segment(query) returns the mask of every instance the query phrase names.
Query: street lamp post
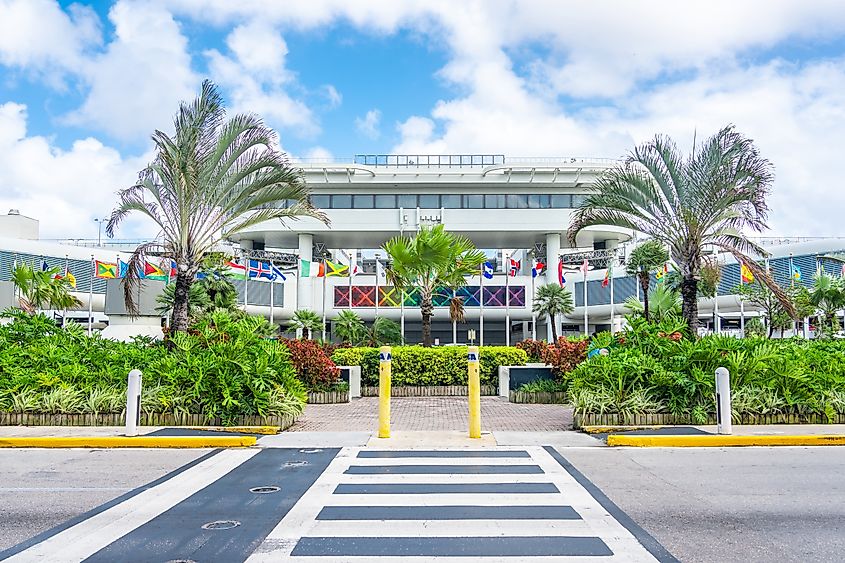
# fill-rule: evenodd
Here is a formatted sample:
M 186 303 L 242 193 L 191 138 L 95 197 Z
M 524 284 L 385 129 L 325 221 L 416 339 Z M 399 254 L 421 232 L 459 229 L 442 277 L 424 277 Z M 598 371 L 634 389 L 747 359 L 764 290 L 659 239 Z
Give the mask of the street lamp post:
M 94 218 L 93 221 L 98 224 L 98 239 L 97 246 L 100 247 L 102 246 L 102 242 L 101 238 L 102 234 L 102 226 L 104 222 L 108 220 L 107 218 Z

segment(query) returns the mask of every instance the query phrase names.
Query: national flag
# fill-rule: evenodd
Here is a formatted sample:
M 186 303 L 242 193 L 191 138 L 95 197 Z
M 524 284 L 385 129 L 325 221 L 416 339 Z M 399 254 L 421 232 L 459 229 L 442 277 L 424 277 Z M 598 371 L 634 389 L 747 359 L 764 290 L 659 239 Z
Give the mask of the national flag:
M 566 282 L 566 280 L 564 274 L 563 260 L 559 258 L 558 268 L 558 272 L 559 284 L 561 287 L 565 286 Z
M 258 278 L 273 279 L 273 274 L 271 265 L 268 263 L 255 260 L 248 260 L 248 274 L 249 278 Z
M 664 265 L 662 269 L 657 271 L 655 275 L 655 277 L 658 282 L 662 282 L 665 276 L 668 272 L 668 263 Z
M 840 276 L 841 277 L 845 278 L 845 263 L 843 263 L 841 267 L 841 271 Z
M 585 276 L 589 269 L 589 263 L 588 259 L 585 259 L 580 267 L 580 271 L 584 274 L 585 274 Z
M 376 276 L 378 281 L 380 285 L 385 285 L 387 281 L 386 274 L 386 270 L 383 264 L 382 264 L 377 258 L 375 262 L 376 268 Z
M 118 273 L 117 277 L 121 278 L 125 277 L 128 271 L 128 263 L 123 261 L 118 257 L 117 263 L 118 269 L 117 267 Z
M 42 260 L 41 269 L 41 271 L 45 271 L 49 270 L 49 266 L 46 260 Z
M 118 274 L 117 267 L 117 263 L 102 262 L 98 260 L 95 260 L 95 277 L 109 279 L 116 279 Z
M 300 276 L 304 278 L 315 277 L 325 277 L 325 267 L 322 262 L 314 262 L 300 259 Z
M 521 268 L 521 260 L 517 261 L 511 258 L 510 261 L 510 270 L 509 274 L 511 277 L 515 277 L 518 273 Z
M 742 283 L 750 283 L 754 282 L 754 278 L 753 274 L 746 264 L 741 263 L 741 279 Z
M 230 277 L 236 279 L 244 280 L 247 278 L 246 271 L 246 266 L 233 261 L 230 261 L 226 264 L 229 270 L 227 274 Z
M 604 278 L 601 283 L 602 288 L 603 287 L 607 287 L 609 285 L 610 279 L 612 275 L 612 267 L 609 266 L 606 271 Z
M 170 260 L 170 277 L 172 278 L 176 278 L 178 273 L 178 268 L 177 264 L 174 260 Z
M 794 265 L 792 265 L 792 270 L 791 274 L 792 278 L 796 281 L 800 281 L 802 278 L 801 271 L 799 267 Z
M 71 273 L 67 267 L 66 266 L 63 277 L 72 288 L 76 288 L 76 280 L 75 276 Z
M 143 278 L 150 279 L 160 281 L 167 281 L 168 277 L 161 267 L 158 266 L 145 260 L 143 272 Z
M 482 268 L 482 274 L 485 278 L 489 279 L 493 279 L 494 270 L 494 266 L 488 261 L 484 261 Z
M 336 263 L 326 260 L 326 269 L 325 273 L 326 277 L 349 277 L 349 266 L 340 263 Z
M 278 268 L 275 265 L 271 264 L 272 277 L 273 276 L 271 279 L 275 281 L 275 280 L 279 278 L 283 281 L 286 281 L 287 279 L 286 275 Z
M 533 266 L 532 267 L 532 278 L 536 277 L 544 271 L 546 266 L 545 265 L 542 261 L 535 261 Z

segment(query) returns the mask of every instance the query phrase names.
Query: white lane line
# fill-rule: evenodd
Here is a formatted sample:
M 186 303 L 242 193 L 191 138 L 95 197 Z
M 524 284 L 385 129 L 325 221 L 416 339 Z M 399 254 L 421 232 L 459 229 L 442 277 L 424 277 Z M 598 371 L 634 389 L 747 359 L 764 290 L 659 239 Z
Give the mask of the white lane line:
M 297 556 L 284 559 L 292 563 L 371 563 L 375 561 L 387 561 L 391 563 L 398 561 L 402 563 L 430 563 L 434 560 L 438 563 L 468 563 L 478 561 L 486 563 L 525 563 L 529 560 L 522 556 L 518 557 L 450 557 L 446 556 L 430 557 L 389 557 L 351 556 L 344 557 L 332 556 Z M 564 562 L 587 563 L 627 563 L 628 559 L 623 556 L 613 556 L 598 557 L 580 556 L 575 557 L 543 556 L 532 557 L 529 561 L 535 561 L 541 563 L 557 563 Z
M 79 523 L 9 558 L 7 562 L 28 562 L 32 561 L 66 563 L 82 561 L 126 534 L 134 530 L 222 477 L 258 453 L 259 449 L 233 449 L 223 451 L 171 478 L 164 482 Z
M 306 536 L 333 537 L 356 537 L 367 536 L 390 537 L 481 537 L 504 536 L 532 537 L 541 536 L 562 536 L 595 537 L 596 531 L 583 521 L 575 520 L 500 520 L 486 519 L 484 520 L 401 520 L 379 521 L 335 521 L 317 520 L 307 531 Z
M 466 458 L 422 457 L 411 457 L 407 458 L 355 458 L 351 465 L 358 466 L 403 466 L 407 465 L 468 466 L 502 466 L 525 465 L 536 465 L 536 462 L 530 458 L 480 458 L 476 457 Z
M 569 506 L 565 498 L 559 493 L 535 493 L 527 494 L 505 493 L 486 493 L 426 493 L 404 494 L 365 494 L 361 493 L 333 494 L 326 502 L 326 506 L 454 506 L 470 505 L 495 507 L 500 506 Z

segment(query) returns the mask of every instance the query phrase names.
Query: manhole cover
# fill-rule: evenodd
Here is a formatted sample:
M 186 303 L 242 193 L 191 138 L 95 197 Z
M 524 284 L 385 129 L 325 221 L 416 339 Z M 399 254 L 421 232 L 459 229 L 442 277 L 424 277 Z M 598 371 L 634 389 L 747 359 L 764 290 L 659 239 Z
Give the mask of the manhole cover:
M 301 453 L 310 454 L 322 452 L 323 450 L 319 448 L 312 448 L 310 449 L 303 449 L 299 450 L 300 452 Z
M 302 460 L 298 460 L 294 461 L 290 461 L 283 464 L 283 467 L 287 468 L 294 467 L 299 467 L 309 465 L 309 462 Z
M 280 491 L 280 487 L 276 486 L 261 486 L 255 487 L 250 489 L 250 492 L 257 494 L 267 494 L 274 493 Z
M 224 530 L 234 528 L 240 525 L 240 522 L 232 520 L 224 520 L 222 521 L 215 521 L 207 523 L 202 525 L 202 529 L 211 530 Z

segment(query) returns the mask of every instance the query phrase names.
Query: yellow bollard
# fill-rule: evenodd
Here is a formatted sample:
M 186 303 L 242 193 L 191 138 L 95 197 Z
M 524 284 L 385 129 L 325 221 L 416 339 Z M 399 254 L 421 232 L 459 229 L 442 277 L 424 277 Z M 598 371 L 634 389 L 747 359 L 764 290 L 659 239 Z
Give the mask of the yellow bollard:
M 479 359 L 479 348 L 471 345 L 468 349 L 468 392 L 469 414 L 469 438 L 481 438 L 480 386 Z
M 379 359 L 379 425 L 378 438 L 390 438 L 390 408 L 391 386 L 391 370 L 392 358 L 390 346 L 384 346 L 380 348 Z

